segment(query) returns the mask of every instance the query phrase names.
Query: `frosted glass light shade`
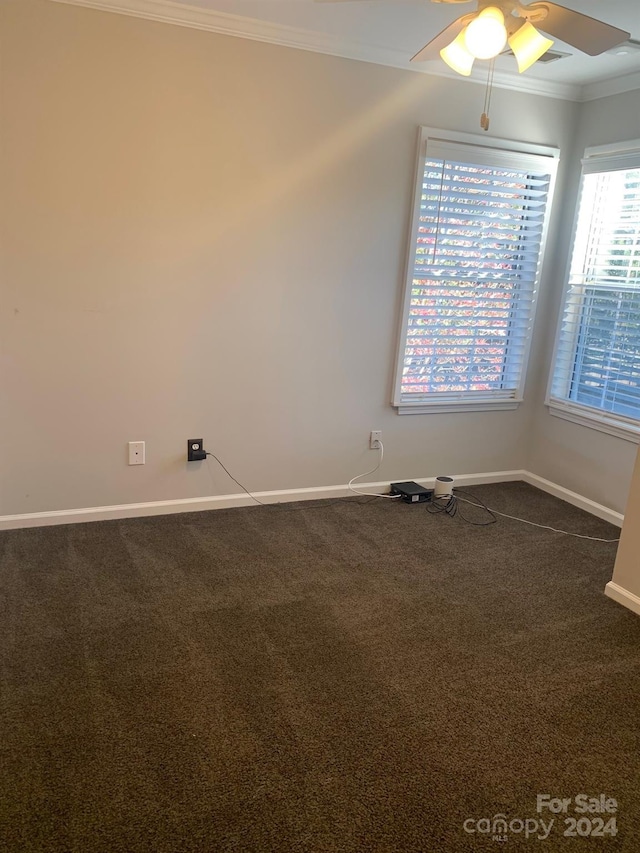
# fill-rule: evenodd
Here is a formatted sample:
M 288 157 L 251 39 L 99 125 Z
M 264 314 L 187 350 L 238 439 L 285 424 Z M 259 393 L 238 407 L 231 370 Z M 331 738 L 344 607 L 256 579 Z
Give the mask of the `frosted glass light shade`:
M 465 29 L 452 42 L 440 51 L 440 55 L 447 65 L 460 74 L 464 76 L 470 76 L 474 61 L 474 57 L 467 49 L 465 45 Z
M 555 43 L 541 34 L 530 22 L 526 21 L 508 40 L 510 46 L 516 58 L 519 72 L 522 73 L 532 65 Z
M 505 46 L 507 39 L 507 33 L 504 23 L 504 16 L 501 10 L 495 7 L 487 7 L 472 21 L 468 25 L 464 31 L 466 48 L 471 55 L 478 59 L 490 59 L 498 55 Z

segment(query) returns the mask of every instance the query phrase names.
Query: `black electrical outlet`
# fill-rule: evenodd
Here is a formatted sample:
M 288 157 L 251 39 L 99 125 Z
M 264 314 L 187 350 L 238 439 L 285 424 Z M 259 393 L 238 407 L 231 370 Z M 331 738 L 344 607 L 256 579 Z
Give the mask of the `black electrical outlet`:
M 201 461 L 206 459 L 206 452 L 204 451 L 202 439 L 190 439 L 188 442 L 188 462 L 197 461 Z

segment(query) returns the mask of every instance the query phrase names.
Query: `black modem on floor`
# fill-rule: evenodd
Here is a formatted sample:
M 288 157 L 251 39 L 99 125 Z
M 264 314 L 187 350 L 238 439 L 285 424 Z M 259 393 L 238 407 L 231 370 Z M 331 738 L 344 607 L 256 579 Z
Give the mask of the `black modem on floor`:
M 393 495 L 400 495 L 403 501 L 410 503 L 417 503 L 430 501 L 433 493 L 433 489 L 427 489 L 413 481 L 407 481 L 409 482 L 392 483 L 390 487 L 390 493 Z

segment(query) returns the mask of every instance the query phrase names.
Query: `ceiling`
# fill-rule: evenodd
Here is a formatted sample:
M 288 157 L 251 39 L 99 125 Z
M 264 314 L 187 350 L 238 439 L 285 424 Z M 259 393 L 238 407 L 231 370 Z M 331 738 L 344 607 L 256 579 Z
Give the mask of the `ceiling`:
M 62 2 L 97 7 L 220 32 L 403 68 L 407 67 L 445 76 L 458 76 L 440 60 L 409 66 L 408 61 L 419 49 L 460 15 L 474 10 L 473 2 L 452 4 L 427 0 L 356 0 L 352 2 L 315 2 L 311 0 L 56 0 Z M 518 75 L 513 57 L 499 57 L 496 63 L 495 85 L 575 100 L 584 100 L 640 88 L 640 43 L 623 55 L 605 54 L 591 58 L 560 41 L 551 50 L 569 55 L 546 65 L 539 62 L 522 75 Z M 563 5 L 631 32 L 631 38 L 640 42 L 640 0 L 567 0 Z M 486 82 L 487 63 L 477 62 L 471 79 Z

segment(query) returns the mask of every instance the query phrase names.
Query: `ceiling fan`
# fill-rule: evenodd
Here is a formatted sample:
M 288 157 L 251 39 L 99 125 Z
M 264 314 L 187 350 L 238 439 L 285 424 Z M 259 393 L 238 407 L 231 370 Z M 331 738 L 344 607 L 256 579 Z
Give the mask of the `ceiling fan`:
M 586 15 L 545 0 L 524 5 L 518 0 L 477 0 L 477 10 L 454 21 L 412 57 L 411 62 L 429 61 L 440 56 L 454 71 L 469 77 L 475 59 L 492 59 L 501 53 L 508 44 L 516 58 L 519 72 L 527 70 L 554 44 L 543 32 L 592 56 L 598 55 L 628 40 L 630 33 Z M 432 2 L 453 4 L 470 2 L 470 0 L 432 0 Z M 316 2 L 349 2 L 349 0 L 316 0 Z

